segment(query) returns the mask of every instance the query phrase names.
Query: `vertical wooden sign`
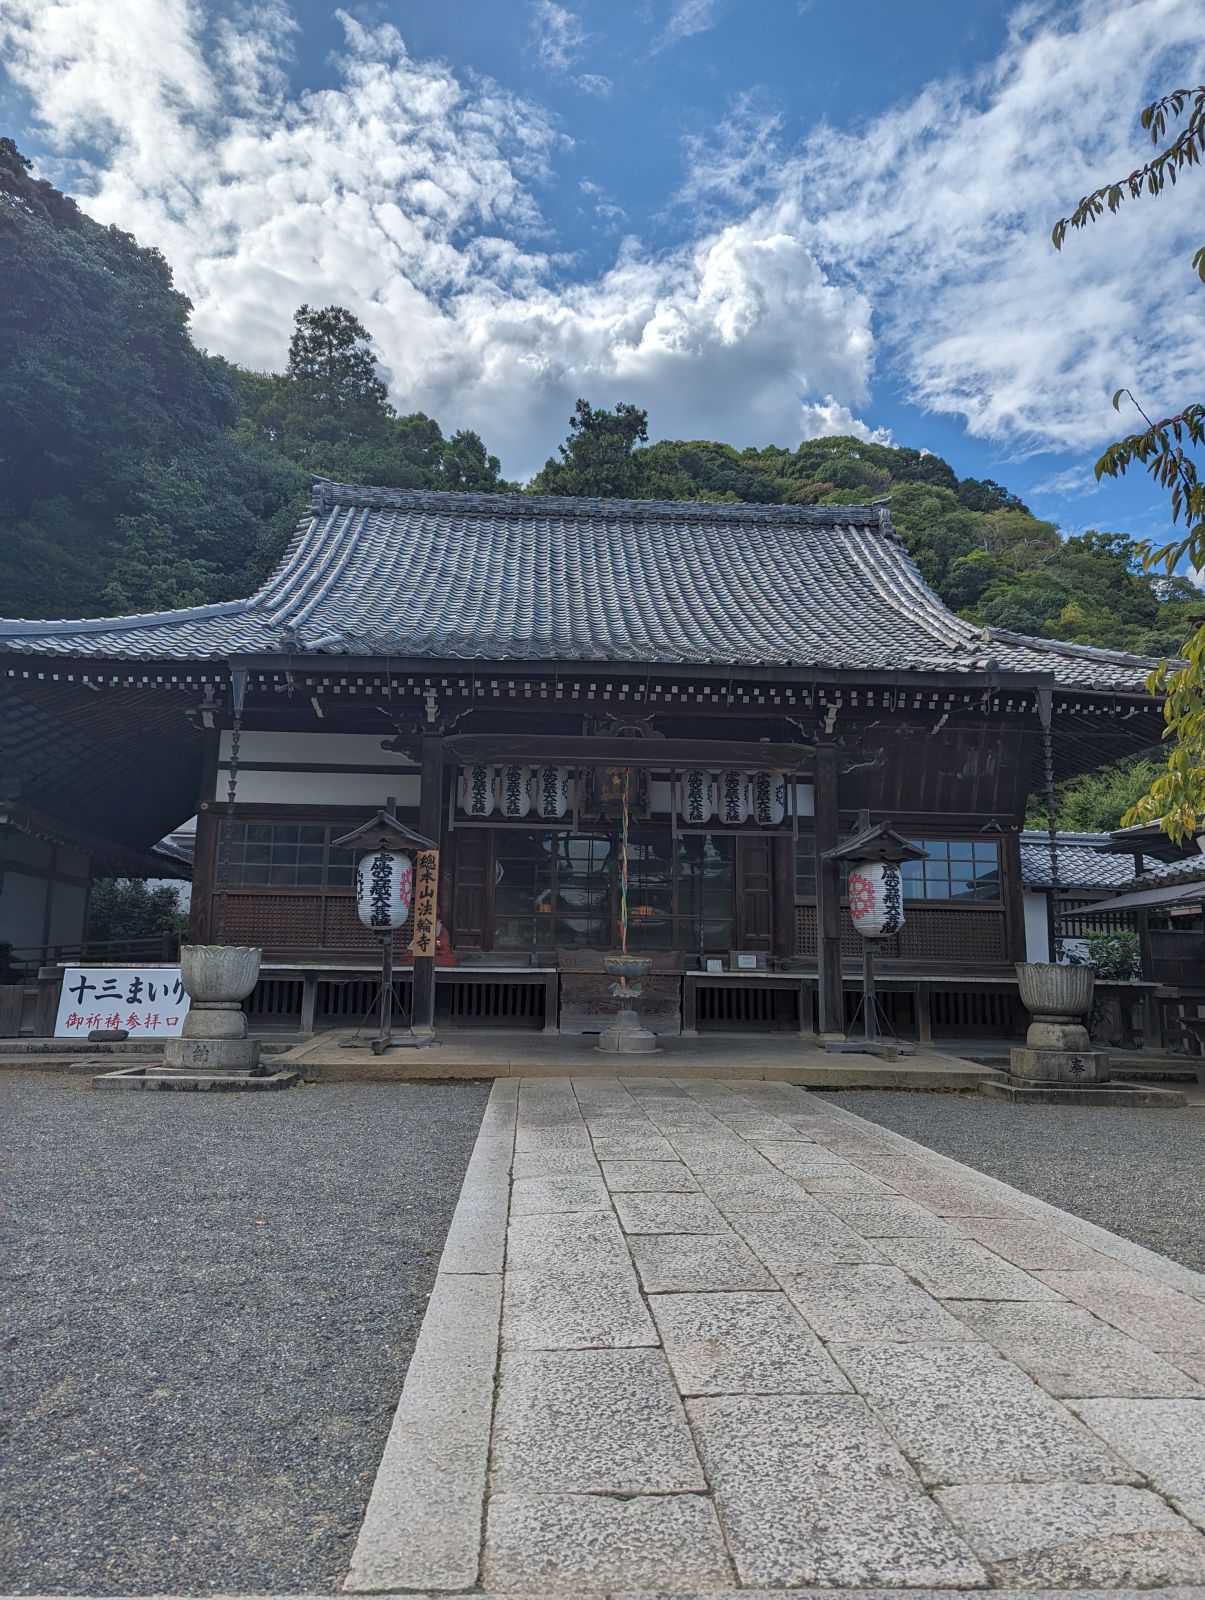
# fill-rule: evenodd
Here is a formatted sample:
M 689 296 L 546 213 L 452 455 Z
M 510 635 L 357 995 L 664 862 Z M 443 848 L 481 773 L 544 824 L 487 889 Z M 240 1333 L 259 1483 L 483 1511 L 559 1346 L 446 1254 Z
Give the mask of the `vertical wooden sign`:
M 417 851 L 414 868 L 413 907 L 413 930 L 410 950 L 415 958 L 433 958 L 436 950 L 438 907 L 439 849 Z

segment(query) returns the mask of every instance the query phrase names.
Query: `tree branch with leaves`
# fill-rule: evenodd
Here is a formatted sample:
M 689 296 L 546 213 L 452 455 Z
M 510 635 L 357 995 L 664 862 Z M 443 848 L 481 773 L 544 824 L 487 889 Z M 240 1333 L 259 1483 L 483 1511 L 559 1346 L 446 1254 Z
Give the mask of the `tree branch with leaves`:
M 1113 394 L 1113 408 L 1119 411 L 1124 397 L 1136 408 L 1146 427 L 1111 444 L 1095 465 L 1095 478 L 1124 476 L 1131 467 L 1144 468 L 1161 488 L 1169 491 L 1172 524 L 1184 527 L 1181 535 L 1159 546 L 1147 541 L 1140 547 L 1144 569 L 1173 575 L 1184 560 L 1198 573 L 1205 571 L 1205 490 L 1191 453 L 1205 444 L 1205 404 L 1193 400 L 1173 415 L 1152 421 L 1126 386 Z M 1126 824 L 1157 821 L 1170 837 L 1182 842 L 1205 829 L 1205 625 L 1200 625 L 1185 645 L 1181 662 L 1164 662 L 1147 678 L 1147 688 L 1164 699 L 1164 738 L 1170 745 L 1166 768 L 1123 819 Z M 1205 86 L 1177 89 L 1148 105 L 1141 113 L 1140 123 L 1156 147 L 1166 138 L 1169 126 L 1184 117 L 1184 125 L 1157 155 L 1133 172 L 1082 197 L 1072 214 L 1055 222 L 1051 242 L 1061 250 L 1069 229 L 1078 230 L 1119 209 L 1126 198 L 1157 197 L 1190 168 L 1205 163 Z M 1205 248 L 1204 244 L 1192 255 L 1192 267 L 1205 284 Z

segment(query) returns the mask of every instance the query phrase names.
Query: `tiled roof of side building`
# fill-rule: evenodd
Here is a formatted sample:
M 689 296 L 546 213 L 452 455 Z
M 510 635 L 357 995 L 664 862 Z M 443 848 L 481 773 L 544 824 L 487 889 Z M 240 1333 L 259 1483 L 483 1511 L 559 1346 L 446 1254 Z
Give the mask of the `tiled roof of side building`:
M 1160 862 L 1147 859 L 1145 872 L 1136 881 L 1136 887 L 1143 888 L 1165 887 L 1183 883 L 1194 883 L 1205 877 L 1205 853 L 1171 862 Z
M 1060 890 L 1093 889 L 1120 889 L 1136 883 L 1133 857 L 1100 852 L 1109 844 L 1110 834 L 1060 831 L 1056 834 Z M 1049 888 L 1052 883 L 1052 866 L 1048 835 L 1041 830 L 1027 830 L 1020 835 L 1021 872 L 1023 884 L 1029 888 Z M 1148 870 L 1159 866 L 1154 858 L 1146 857 L 1143 862 Z
M 804 507 L 505 496 L 352 487 L 318 481 L 310 508 L 281 562 L 250 598 L 172 612 L 85 621 L 0 621 L 0 652 L 114 659 L 193 660 L 280 653 L 479 660 L 790 666 L 835 670 L 1040 673 L 1067 687 L 1138 693 L 1152 662 L 1125 654 L 982 630 L 952 614 L 924 582 L 891 526 L 885 506 Z

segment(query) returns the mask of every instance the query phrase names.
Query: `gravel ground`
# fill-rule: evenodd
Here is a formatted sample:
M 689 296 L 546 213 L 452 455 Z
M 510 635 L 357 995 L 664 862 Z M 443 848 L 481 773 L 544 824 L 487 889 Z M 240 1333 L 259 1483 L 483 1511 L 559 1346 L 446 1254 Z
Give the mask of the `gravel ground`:
M 7 1527 L 0 1584 L 11 1591 L 111 1594 L 334 1591 L 346 1570 L 489 1090 L 481 1083 L 316 1086 L 265 1095 L 90 1094 L 79 1077 L 21 1071 L 2 1075 L 10 1160 L 9 1225 L 16 1282 L 5 1337 L 13 1433 L 2 1477 Z
M 1177 1110 L 1019 1105 L 951 1095 L 873 1091 L 828 1092 L 832 1102 L 1199 1271 L 1205 1269 L 1205 1108 L 1199 1105 Z

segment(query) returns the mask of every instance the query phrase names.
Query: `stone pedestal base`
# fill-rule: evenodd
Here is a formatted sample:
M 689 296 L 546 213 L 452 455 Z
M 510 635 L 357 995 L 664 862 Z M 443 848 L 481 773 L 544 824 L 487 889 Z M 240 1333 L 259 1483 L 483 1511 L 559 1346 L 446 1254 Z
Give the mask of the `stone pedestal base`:
M 983 1083 L 981 1093 L 990 1098 L 1053 1104 L 1129 1105 L 1166 1107 L 1186 1104 L 1185 1097 L 1177 1091 L 1158 1090 L 1136 1085 L 1111 1085 L 1107 1054 L 1090 1050 L 1015 1048 L 1011 1051 L 1008 1079 Z M 1028 1032 L 1031 1039 L 1035 1028 L 1043 1025 L 1033 1024 Z
M 599 1034 L 597 1049 L 605 1053 L 636 1054 L 657 1053 L 660 1047 L 656 1044 L 656 1036 L 638 1024 L 634 1012 L 621 1011 L 615 1022 Z
M 980 1093 L 987 1098 L 1021 1103 L 1075 1105 L 1106 1107 L 1128 1106 L 1145 1108 L 1170 1109 L 1187 1105 L 1187 1098 L 1182 1091 L 1135 1084 L 1112 1084 L 1032 1083 L 1014 1079 L 985 1080 L 980 1086 Z
M 1026 1085 L 1083 1086 L 1106 1083 L 1109 1079 L 1108 1058 L 1106 1053 L 1075 1049 L 1035 1049 L 1026 1047 L 1013 1049 L 1010 1054 L 1009 1076 L 1012 1081 Z
M 260 1042 L 241 1038 L 179 1038 L 166 1041 L 164 1052 L 164 1066 L 204 1075 L 236 1074 L 243 1076 L 259 1076 L 267 1070 L 260 1062 Z
M 94 1076 L 91 1081 L 92 1090 L 169 1090 L 203 1092 L 268 1091 L 292 1087 L 301 1082 L 300 1072 L 285 1068 L 248 1074 L 229 1072 L 210 1073 L 189 1071 L 165 1066 L 149 1067 L 137 1066 Z

